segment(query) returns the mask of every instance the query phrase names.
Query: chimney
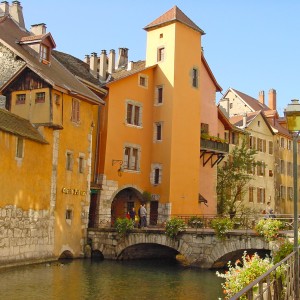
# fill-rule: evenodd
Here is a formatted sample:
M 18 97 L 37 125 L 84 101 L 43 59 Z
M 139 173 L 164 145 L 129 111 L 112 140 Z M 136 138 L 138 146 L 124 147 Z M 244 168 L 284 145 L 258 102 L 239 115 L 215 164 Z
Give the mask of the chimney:
M 246 128 L 247 120 L 247 114 L 245 113 L 244 112 L 243 117 L 242 122 L 243 120 L 242 128 Z
M 258 99 L 261 104 L 265 104 L 264 100 L 265 102 L 264 95 L 264 91 L 260 91 L 259 94 L 259 99 Z
M 127 70 L 128 71 L 129 71 L 133 69 L 133 61 L 131 61 L 128 63 Z
M 31 27 L 30 31 L 35 35 L 42 35 L 46 33 L 46 24 L 44 23 L 39 23 L 41 24 L 37 24 L 31 25 Z
M 271 110 L 276 110 L 276 91 L 275 89 L 271 89 L 269 90 L 268 101 L 268 105 Z
M 4 16 L 9 14 L 9 3 L 6 1 L 2 1 L 0 4 L 0 16 Z
M 120 68 L 127 65 L 128 61 L 128 48 L 119 48 L 119 54 L 117 67 Z
M 92 51 L 90 58 L 90 72 L 96 79 L 97 77 L 97 68 L 98 62 L 97 53 L 93 52 Z
M 13 19 L 13 20 L 17 22 L 20 28 L 25 29 L 25 24 L 23 16 L 22 7 L 19 1 L 13 1 L 11 6 L 10 7 L 10 14 Z
M 115 50 L 113 49 L 111 49 L 109 53 L 108 66 L 108 73 L 111 74 L 115 71 Z
M 99 75 L 99 79 L 103 81 L 107 80 L 106 79 L 108 66 L 107 65 L 107 59 L 106 50 L 101 50 L 100 59 Z
M 90 56 L 89 55 L 85 55 L 84 62 L 88 64 L 90 64 Z

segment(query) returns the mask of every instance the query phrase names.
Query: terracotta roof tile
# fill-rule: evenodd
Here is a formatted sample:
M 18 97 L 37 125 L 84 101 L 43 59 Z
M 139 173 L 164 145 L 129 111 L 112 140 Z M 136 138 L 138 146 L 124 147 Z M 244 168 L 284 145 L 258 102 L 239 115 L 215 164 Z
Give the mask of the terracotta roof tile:
M 202 34 L 205 34 L 203 30 L 200 28 L 192 21 L 176 6 L 174 6 L 174 7 L 152 22 L 145 27 L 143 28 L 146 30 L 161 26 L 168 23 L 173 23 L 171 22 L 177 21 L 182 23 L 199 32 Z
M 0 130 L 3 131 L 10 133 L 14 135 L 33 140 L 40 143 L 47 144 L 49 143 L 42 137 L 42 136 L 39 132 L 29 121 L 18 116 L 4 109 L 0 109 Z

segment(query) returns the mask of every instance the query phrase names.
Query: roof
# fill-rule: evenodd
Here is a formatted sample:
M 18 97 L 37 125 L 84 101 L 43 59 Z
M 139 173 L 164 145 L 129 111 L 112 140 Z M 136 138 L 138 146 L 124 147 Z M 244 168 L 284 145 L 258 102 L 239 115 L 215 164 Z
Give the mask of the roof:
M 175 6 L 152 22 L 145 27 L 144 28 L 145 30 L 149 30 L 166 25 L 170 23 L 172 23 L 176 21 L 186 25 L 187 26 L 199 32 L 204 35 L 206 33 L 200 28 L 192 21 L 176 6 Z
M 3 131 L 7 132 L 14 135 L 29 139 L 40 143 L 47 144 L 49 143 L 42 137 L 42 136 L 39 132 L 29 121 L 14 114 L 4 109 L 0 109 L 0 130 Z
M 261 116 L 264 120 L 267 126 L 273 135 L 275 134 L 274 130 L 262 111 L 254 111 L 256 112 L 247 113 L 245 116 L 241 115 L 237 115 L 230 118 L 230 122 L 236 126 L 242 128 L 243 128 L 244 117 L 246 117 L 246 122 L 245 127 L 249 127 L 249 126 L 258 115 L 262 115 Z
M 44 64 L 40 62 L 35 52 L 28 46 L 19 44 L 19 41 L 23 38 L 31 34 L 20 29 L 8 15 L 4 17 L 0 18 L 0 42 L 23 60 L 26 62 L 26 66 L 46 81 L 50 85 L 66 93 L 75 94 L 80 98 L 95 104 L 103 103 L 103 101 L 81 82 L 57 60 L 52 55 L 51 64 Z M 5 83 L 0 89 L 0 90 L 6 87 Z
M 222 87 L 219 85 L 210 68 L 204 56 L 203 52 L 202 51 L 201 57 L 203 64 L 209 75 L 211 79 L 214 83 L 216 87 L 216 91 L 219 92 L 223 91 L 222 90 Z
M 270 108 L 264 104 L 260 103 L 258 100 L 243 93 L 232 88 L 230 89 L 235 93 L 249 106 L 255 111 L 259 111 L 264 110 L 262 111 L 270 110 Z
M 101 84 L 99 80 L 92 75 L 89 70 L 89 65 L 85 62 L 69 54 L 54 50 L 52 52 L 53 57 L 54 57 L 62 64 L 73 74 L 78 77 L 90 82 L 91 83 L 100 87 Z
M 145 61 L 136 61 L 138 62 L 133 62 L 132 67 L 130 70 L 126 69 L 117 69 L 113 74 L 112 72 L 110 80 L 107 84 L 109 84 L 111 83 L 119 80 L 137 73 L 148 69 L 155 68 L 156 66 L 156 65 L 145 67 Z

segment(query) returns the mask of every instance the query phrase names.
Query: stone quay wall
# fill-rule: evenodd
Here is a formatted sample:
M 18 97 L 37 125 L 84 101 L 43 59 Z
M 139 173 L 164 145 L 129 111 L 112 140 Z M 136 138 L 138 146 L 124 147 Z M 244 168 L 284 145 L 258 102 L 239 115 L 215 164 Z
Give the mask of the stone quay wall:
M 48 210 L 29 210 L 25 211 L 12 205 L 8 205 L 0 208 L 0 265 L 5 266 L 31 263 L 35 261 L 41 261 L 54 260 L 53 254 L 54 246 L 54 219 L 51 218 Z

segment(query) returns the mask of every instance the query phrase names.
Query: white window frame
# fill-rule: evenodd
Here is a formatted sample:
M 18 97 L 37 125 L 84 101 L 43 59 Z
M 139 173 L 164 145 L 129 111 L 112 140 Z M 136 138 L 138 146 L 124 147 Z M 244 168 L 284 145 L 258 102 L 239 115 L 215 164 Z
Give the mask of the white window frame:
M 78 172 L 79 174 L 83 174 L 85 170 L 85 155 L 82 153 L 80 153 L 78 159 Z
M 157 85 L 155 88 L 155 106 L 159 106 L 163 104 L 164 100 L 164 86 L 162 85 Z M 161 101 L 159 101 L 160 99 L 159 94 L 159 90 L 163 91 L 161 93 Z
M 140 127 L 142 127 L 142 120 L 143 104 L 140 102 L 139 102 L 132 100 L 126 100 L 125 105 L 125 124 L 129 126 Z M 128 117 L 128 112 L 129 106 L 132 106 L 131 116 L 130 117 L 130 121 Z M 136 116 L 136 107 L 139 108 L 138 113 L 137 124 L 135 124 Z
M 125 172 L 128 171 L 138 172 L 140 171 L 141 155 L 141 147 L 140 145 L 132 144 L 126 144 L 124 145 L 123 156 L 123 166 L 122 166 Z M 135 159 L 134 154 L 136 154 L 136 161 Z M 126 153 L 129 152 L 129 155 Z
M 138 86 L 143 88 L 148 89 L 148 76 L 144 74 L 138 74 Z M 144 79 L 144 84 L 141 84 L 141 79 Z
M 67 150 L 65 155 L 66 157 L 66 170 L 69 171 L 73 171 L 74 161 L 73 152 L 68 150 Z
M 152 164 L 151 165 L 151 169 L 150 180 L 151 184 L 156 186 L 162 183 L 162 164 L 158 163 L 154 163 Z M 159 173 L 158 178 L 158 182 L 155 181 L 156 177 L 156 171 L 157 169 Z

